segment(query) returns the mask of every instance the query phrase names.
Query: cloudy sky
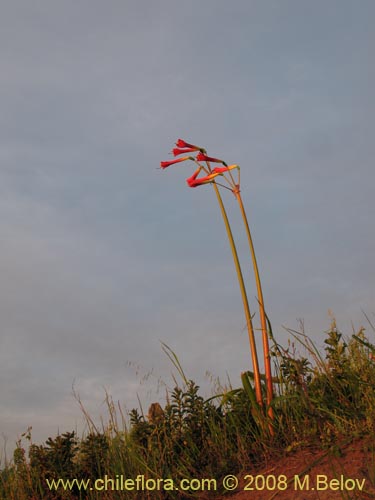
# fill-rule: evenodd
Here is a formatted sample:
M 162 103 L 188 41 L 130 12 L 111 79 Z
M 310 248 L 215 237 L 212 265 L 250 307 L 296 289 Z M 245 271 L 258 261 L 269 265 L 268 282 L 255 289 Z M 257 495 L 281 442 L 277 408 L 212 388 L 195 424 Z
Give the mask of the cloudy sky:
M 186 372 L 209 392 L 207 373 L 238 386 L 240 372 L 251 368 L 245 321 L 228 242 L 212 188 L 187 189 L 185 180 L 192 172 L 191 165 L 180 164 L 163 171 L 157 168 L 179 137 L 205 147 L 211 155 L 241 166 L 242 193 L 251 226 L 262 278 L 266 306 L 279 342 L 284 343 L 289 336 L 284 327 L 297 329 L 302 318 L 306 332 L 321 346 L 330 322 L 328 310 L 332 310 L 342 331 L 348 335 L 366 321 L 361 310 L 375 318 L 374 264 L 374 87 L 374 1 L 277 0 L 105 1 L 4 0 L 1 5 L 0 28 L 0 318 L 0 433 L 9 446 L 31 425 L 37 443 L 58 432 L 82 428 L 82 414 L 72 394 L 72 384 L 94 419 L 105 418 L 105 390 L 129 409 L 138 405 L 137 394 L 146 407 L 151 400 L 164 400 L 163 388 L 157 393 L 159 378 L 171 386 L 172 366 L 160 347 L 163 341 L 177 353 Z M 234 197 L 226 191 L 224 197 L 237 239 L 252 310 L 256 310 L 255 288 L 245 239 Z M 375 341 L 375 333 L 368 329 L 369 338 Z

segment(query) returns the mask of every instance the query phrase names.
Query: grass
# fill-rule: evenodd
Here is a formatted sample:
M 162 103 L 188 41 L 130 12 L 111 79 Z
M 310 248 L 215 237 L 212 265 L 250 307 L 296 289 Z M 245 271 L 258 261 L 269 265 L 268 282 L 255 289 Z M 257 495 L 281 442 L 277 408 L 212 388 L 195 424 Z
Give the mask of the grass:
M 322 353 L 303 332 L 290 331 L 293 341 L 284 349 L 273 340 L 272 357 L 274 364 L 274 381 L 275 395 L 272 403 L 273 419 L 269 419 L 257 402 L 252 373 L 244 372 L 241 377 L 242 386 L 238 388 L 224 388 L 214 397 L 206 399 L 201 396 L 195 382 L 187 379 L 175 354 L 165 345 L 164 350 L 179 372 L 181 380 L 167 395 L 167 404 L 162 408 L 157 404 L 153 404 L 147 417 L 134 408 L 126 418 L 107 396 L 108 424 L 99 430 L 85 412 L 89 432 L 79 439 L 74 432 L 66 432 L 39 445 L 32 444 L 29 432 L 18 442 L 12 459 L 0 472 L 0 499 L 22 500 L 100 498 L 109 500 L 121 498 L 201 498 L 201 492 L 153 491 L 148 493 L 111 491 L 105 492 L 81 491 L 75 486 L 72 491 L 49 491 L 47 481 L 53 479 L 97 479 L 105 476 L 135 478 L 142 474 L 146 479 L 169 478 L 178 481 L 184 478 L 215 478 L 219 480 L 226 475 L 248 470 L 269 458 L 307 446 L 316 446 L 339 453 L 338 443 L 360 436 L 374 435 L 375 395 L 375 363 L 372 357 L 375 347 L 365 335 L 364 328 L 347 338 L 340 333 L 333 322 L 325 338 L 325 346 Z M 375 483 L 374 449 L 369 451 L 366 466 L 366 475 Z M 263 377 L 263 397 L 266 402 L 266 385 Z M 25 452 L 25 440 L 30 442 L 29 451 Z

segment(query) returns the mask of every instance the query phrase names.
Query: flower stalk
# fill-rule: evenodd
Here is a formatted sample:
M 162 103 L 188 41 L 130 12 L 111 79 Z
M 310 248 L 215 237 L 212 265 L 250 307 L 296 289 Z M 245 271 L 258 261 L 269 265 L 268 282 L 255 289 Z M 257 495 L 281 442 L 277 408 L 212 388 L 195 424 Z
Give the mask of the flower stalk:
M 252 259 L 254 274 L 256 283 L 259 306 L 259 310 L 261 325 L 265 372 L 266 381 L 268 414 L 271 419 L 273 419 L 273 409 L 271 405 L 273 398 L 273 391 L 272 374 L 270 357 L 268 335 L 266 316 L 265 312 L 263 295 L 258 266 L 251 234 L 251 233 L 239 188 L 232 191 L 233 192 L 238 202 L 247 235 L 249 247 Z
M 218 188 L 215 182 L 212 183 L 218 201 L 225 226 L 229 241 L 235 266 L 241 293 L 249 339 L 254 376 L 254 383 L 257 402 L 260 406 L 263 406 L 263 401 L 261 389 L 260 375 L 258 359 L 254 331 L 247 295 L 242 272 L 232 232 L 225 208 Z

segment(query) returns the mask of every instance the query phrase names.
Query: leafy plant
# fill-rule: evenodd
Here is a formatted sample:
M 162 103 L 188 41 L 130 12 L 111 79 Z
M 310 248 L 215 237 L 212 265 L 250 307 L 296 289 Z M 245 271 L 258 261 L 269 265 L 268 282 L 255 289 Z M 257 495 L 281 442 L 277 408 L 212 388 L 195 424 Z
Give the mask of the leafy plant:
M 219 481 L 221 477 L 247 470 L 273 454 L 289 453 L 303 446 L 318 446 L 333 450 L 340 449 L 339 443 L 350 436 L 373 436 L 375 407 L 375 363 L 371 356 L 375 347 L 366 337 L 363 329 L 348 338 L 341 334 L 333 323 L 325 338 L 325 348 L 322 354 L 304 333 L 293 332 L 294 342 L 285 349 L 275 343 L 272 353 L 275 361 L 275 374 L 273 382 L 277 388 L 277 393 L 272 402 L 275 418 L 269 420 L 257 401 L 253 373 L 248 371 L 241 374 L 241 386 L 237 388 L 223 388 L 215 396 L 205 399 L 196 383 L 187 378 L 176 355 L 166 346 L 162 346 L 180 375 L 183 382 L 167 392 L 166 404 L 153 403 L 146 417 L 136 409 L 129 411 L 129 423 L 116 415 L 116 409 L 108 396 L 107 401 L 109 420 L 101 432 L 93 427 L 92 420 L 87 413 L 89 432 L 80 439 L 72 431 L 49 439 L 42 445 L 32 444 L 30 431 L 23 436 L 30 444 L 28 453 L 20 440 L 17 444 L 12 462 L 7 464 L 0 472 L 0 500 L 17 500 L 98 499 L 98 493 L 90 490 L 81 491 L 76 487 L 58 492 L 49 490 L 46 479 L 92 478 L 124 476 L 134 478 L 141 474 L 146 478 L 172 478 L 176 481 L 183 478 L 214 477 Z M 196 492 L 162 492 L 153 492 L 154 499 L 200 497 Z M 105 498 L 109 500 L 124 498 L 134 499 L 143 498 L 140 493 L 108 491 Z M 367 477 L 373 481 L 373 450 L 371 447 L 366 464 Z M 303 356 L 297 351 L 296 344 L 304 350 Z M 262 393 L 266 394 L 266 387 L 262 384 Z M 125 423 L 120 428 L 118 422 Z

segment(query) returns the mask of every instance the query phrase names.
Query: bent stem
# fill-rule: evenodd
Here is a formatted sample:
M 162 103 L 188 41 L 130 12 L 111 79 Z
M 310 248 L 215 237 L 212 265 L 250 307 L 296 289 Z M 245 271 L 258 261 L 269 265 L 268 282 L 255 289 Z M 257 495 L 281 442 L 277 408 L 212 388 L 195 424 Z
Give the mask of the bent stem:
M 253 326 L 248 301 L 244 281 L 233 236 L 227 215 L 219 190 L 215 182 L 212 182 L 213 187 L 218 200 L 228 237 L 235 265 L 241 293 L 247 325 L 254 374 L 254 383 L 257 402 L 262 408 L 263 404 L 261 389 L 260 375 L 255 339 Z
M 239 188 L 232 190 L 238 202 L 245 227 L 247 235 L 253 266 L 257 290 L 262 334 L 263 347 L 266 382 L 268 415 L 272 419 L 274 418 L 273 409 L 271 405 L 273 398 L 273 392 L 272 375 L 270 357 L 267 324 L 262 289 L 254 247 L 248 222 L 239 189 Z

